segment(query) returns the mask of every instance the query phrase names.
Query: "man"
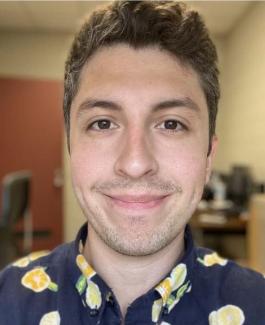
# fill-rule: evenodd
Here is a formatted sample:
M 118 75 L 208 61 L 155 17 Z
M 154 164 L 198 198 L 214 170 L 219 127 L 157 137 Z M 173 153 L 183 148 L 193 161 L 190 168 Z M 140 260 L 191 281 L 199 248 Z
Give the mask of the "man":
M 2 272 L 0 279 L 0 324 L 155 324 L 238 325 L 245 324 L 258 325 L 265 324 L 265 281 L 263 276 L 252 271 L 244 269 L 208 250 L 194 247 L 188 223 L 200 200 L 204 186 L 208 179 L 216 146 L 215 125 L 219 92 L 216 50 L 199 15 L 174 2 L 140 2 L 125 1 L 112 4 L 107 8 L 94 12 L 75 39 L 66 65 L 64 111 L 74 190 L 88 222 L 82 227 L 74 243 L 62 245 L 45 257 L 31 255 L 11 265 Z

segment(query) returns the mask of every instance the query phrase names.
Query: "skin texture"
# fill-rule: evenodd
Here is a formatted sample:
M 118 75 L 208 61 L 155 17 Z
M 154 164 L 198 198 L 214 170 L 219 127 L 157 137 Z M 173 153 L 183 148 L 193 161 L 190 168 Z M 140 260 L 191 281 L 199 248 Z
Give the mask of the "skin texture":
M 208 157 L 209 127 L 207 104 L 197 74 L 170 54 L 155 47 L 150 47 L 136 50 L 126 45 L 119 44 L 111 47 L 104 47 L 96 52 L 88 61 L 81 73 L 80 86 L 71 108 L 70 153 L 73 186 L 79 202 L 89 223 L 87 240 L 84 254 L 94 267 L 115 290 L 120 302 L 124 306 L 153 285 L 168 272 L 183 252 L 183 239 L 184 229 L 201 198 L 203 188 L 209 177 L 212 159 L 216 143 L 216 137 L 212 138 L 212 149 Z M 107 266 L 120 275 L 130 264 L 125 281 L 127 288 L 131 282 L 133 288 L 124 304 L 124 293 L 121 289 L 122 280 L 115 279 L 104 269 L 107 260 L 116 262 Z M 142 278 L 147 274 L 153 274 L 144 286 Z

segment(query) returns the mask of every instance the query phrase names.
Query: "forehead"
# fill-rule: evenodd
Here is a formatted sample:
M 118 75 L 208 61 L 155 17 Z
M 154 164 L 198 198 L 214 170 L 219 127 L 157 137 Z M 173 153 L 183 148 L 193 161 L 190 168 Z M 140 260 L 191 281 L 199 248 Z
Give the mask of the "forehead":
M 190 98 L 200 107 L 207 110 L 205 97 L 198 76 L 194 70 L 186 64 L 183 63 L 171 54 L 156 47 L 150 47 L 135 49 L 127 45 L 119 44 L 98 49 L 84 66 L 81 72 L 78 92 L 73 102 L 73 106 L 77 106 L 84 97 L 102 97 L 99 99 L 108 99 L 120 101 L 128 101 L 133 100 L 148 104 L 175 97 Z

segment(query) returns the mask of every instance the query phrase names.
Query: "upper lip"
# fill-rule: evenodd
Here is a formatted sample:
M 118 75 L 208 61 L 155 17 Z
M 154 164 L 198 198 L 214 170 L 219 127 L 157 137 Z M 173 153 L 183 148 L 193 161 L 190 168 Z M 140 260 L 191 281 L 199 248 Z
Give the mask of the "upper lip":
M 106 195 L 111 198 L 122 201 L 132 203 L 145 203 L 165 198 L 169 194 L 165 195 L 155 195 L 145 194 L 141 195 L 137 194 L 138 195 Z

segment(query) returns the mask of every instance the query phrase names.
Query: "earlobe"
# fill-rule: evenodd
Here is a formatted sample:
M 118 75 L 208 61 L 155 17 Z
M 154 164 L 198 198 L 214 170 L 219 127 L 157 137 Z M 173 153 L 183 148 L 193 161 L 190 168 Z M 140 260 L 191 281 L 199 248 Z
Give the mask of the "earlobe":
M 206 178 L 205 183 L 207 184 L 210 178 L 211 173 L 212 169 L 212 166 L 213 160 L 215 156 L 216 151 L 218 142 L 218 139 L 216 135 L 213 135 L 210 142 L 208 156 L 207 154 L 206 167 Z

